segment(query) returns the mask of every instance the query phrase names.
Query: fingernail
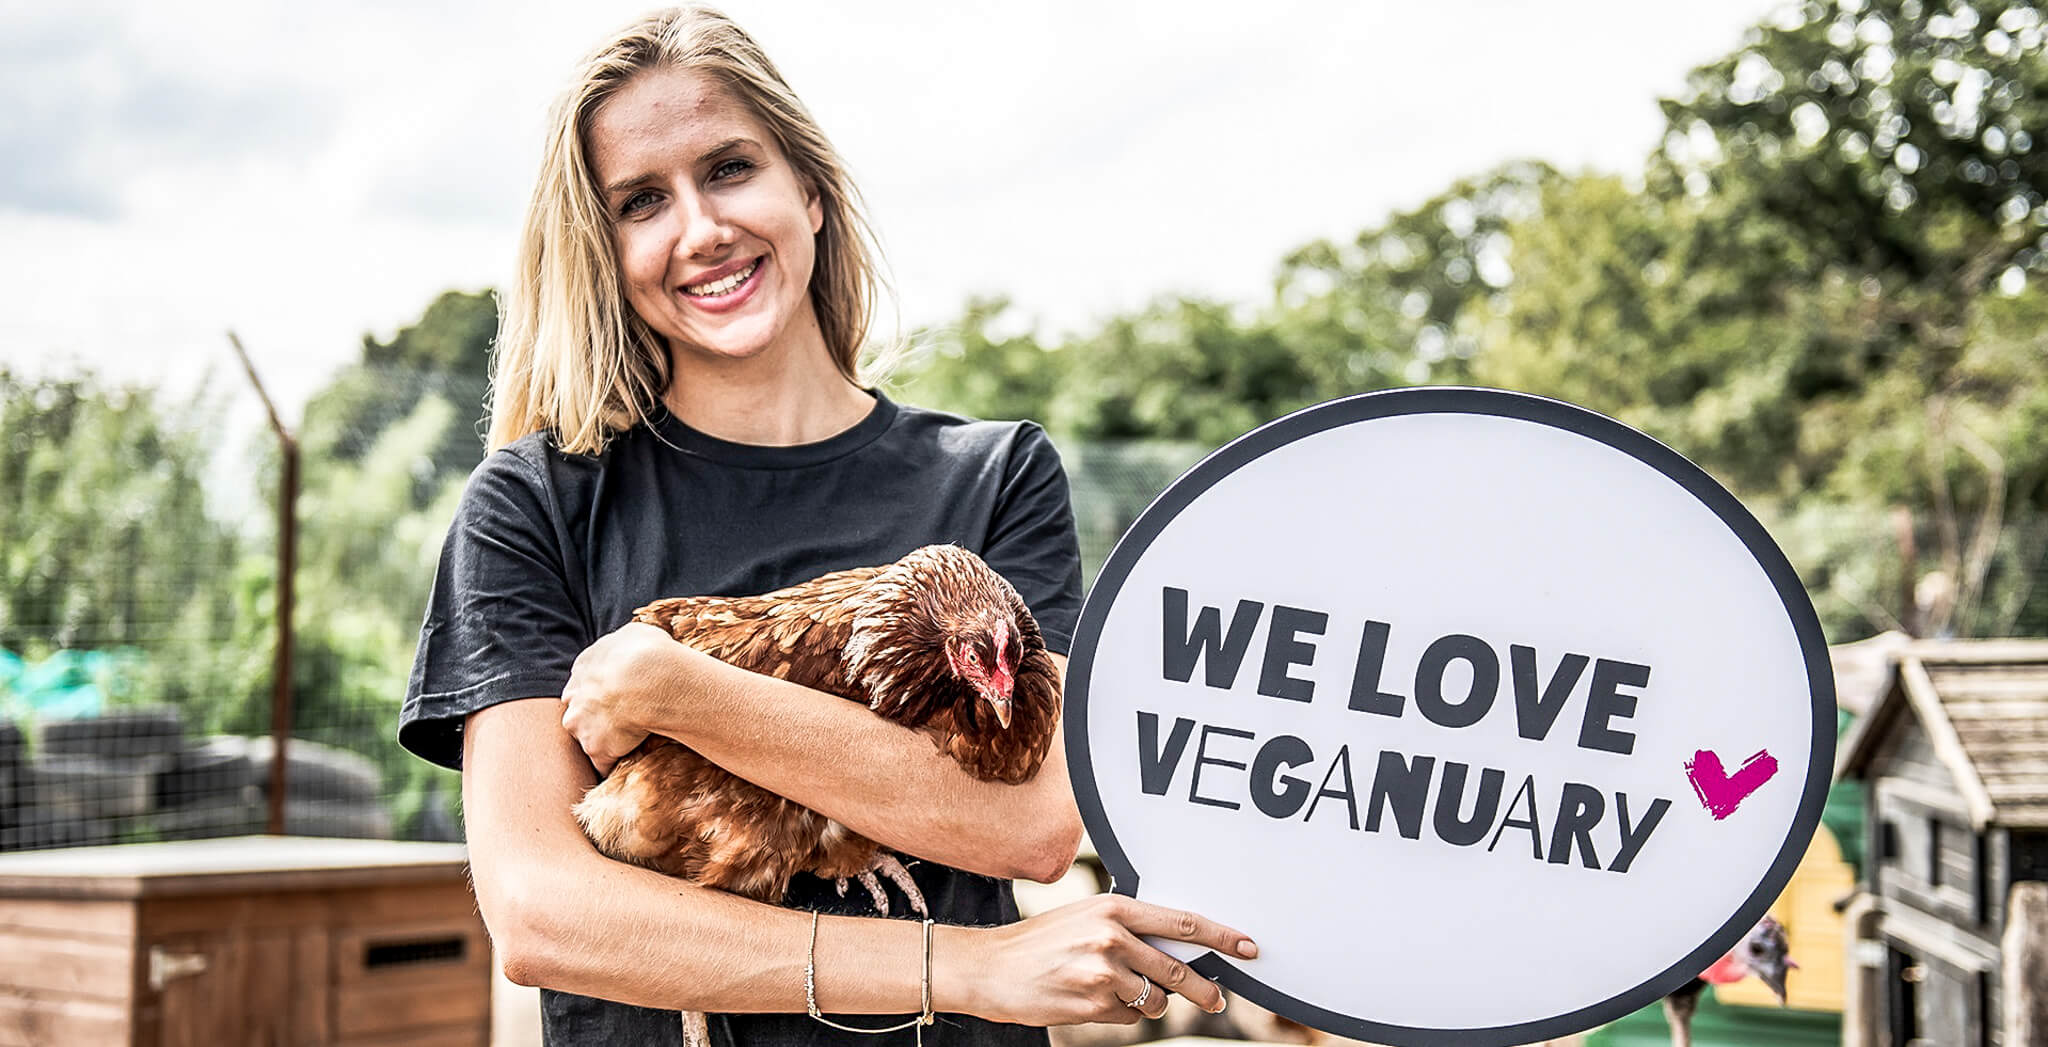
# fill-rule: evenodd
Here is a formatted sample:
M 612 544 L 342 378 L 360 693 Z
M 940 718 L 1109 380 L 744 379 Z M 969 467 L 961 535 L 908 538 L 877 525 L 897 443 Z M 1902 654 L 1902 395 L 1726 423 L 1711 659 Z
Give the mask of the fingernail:
M 1218 1004 L 1212 1013 L 1222 1013 L 1227 1006 L 1227 998 L 1219 998 Z
M 1258 954 L 1258 947 L 1249 939 L 1243 939 L 1238 943 L 1237 951 L 1240 956 L 1247 958 L 1255 958 Z

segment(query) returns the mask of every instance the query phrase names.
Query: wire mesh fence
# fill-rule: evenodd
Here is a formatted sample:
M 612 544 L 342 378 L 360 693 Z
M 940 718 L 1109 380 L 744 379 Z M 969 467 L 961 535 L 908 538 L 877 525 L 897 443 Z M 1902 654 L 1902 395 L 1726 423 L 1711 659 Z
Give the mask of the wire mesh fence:
M 264 831 L 274 794 L 271 700 L 277 588 L 276 453 L 259 429 L 238 441 L 222 430 L 219 400 L 180 404 L 80 381 L 26 381 L 0 372 L 0 687 L 0 850 L 209 837 Z M 343 374 L 308 409 L 299 434 L 304 455 L 291 694 L 293 715 L 280 801 L 287 833 L 442 840 L 460 839 L 459 777 L 406 754 L 395 743 L 396 722 L 437 552 L 465 477 L 482 455 L 476 427 L 481 380 L 399 367 L 359 367 Z M 2048 515 L 1922 515 L 1902 521 L 1889 506 L 1752 505 L 1801 572 L 1835 642 L 1905 625 L 1928 635 L 2048 635 Z M 1061 441 L 1089 583 L 1117 541 L 1155 496 L 1208 450 L 1192 444 Z M 223 455 L 253 467 L 221 469 Z

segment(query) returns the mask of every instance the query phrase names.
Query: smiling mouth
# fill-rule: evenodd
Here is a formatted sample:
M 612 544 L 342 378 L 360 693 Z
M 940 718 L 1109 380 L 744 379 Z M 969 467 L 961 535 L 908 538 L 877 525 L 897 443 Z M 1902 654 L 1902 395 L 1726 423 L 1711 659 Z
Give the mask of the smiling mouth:
M 757 270 L 762 261 L 758 258 L 745 268 L 713 282 L 696 285 L 687 285 L 682 288 L 683 293 L 691 297 L 702 298 L 718 297 L 729 293 L 745 283 Z

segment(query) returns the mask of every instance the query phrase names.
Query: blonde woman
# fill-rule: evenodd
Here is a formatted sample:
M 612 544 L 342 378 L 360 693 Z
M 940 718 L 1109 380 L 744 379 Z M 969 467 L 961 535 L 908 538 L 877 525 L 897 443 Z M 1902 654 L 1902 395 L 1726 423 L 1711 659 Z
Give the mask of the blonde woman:
M 671 594 L 760 592 L 948 540 L 978 551 L 1026 597 L 1063 669 L 1079 606 L 1079 562 L 1065 476 L 1045 433 L 1030 423 L 983 423 L 894 403 L 860 378 L 877 277 L 852 185 L 832 147 L 756 44 L 721 14 L 695 7 L 654 13 L 627 27 L 590 55 L 554 112 L 497 346 L 487 459 L 471 478 L 443 552 L 402 717 L 400 740 L 418 756 L 463 769 L 465 815 L 477 900 L 509 977 L 541 988 L 549 1044 L 679 1044 L 679 1010 L 708 1011 L 713 1043 L 742 1045 L 849 1043 L 855 1038 L 807 1015 L 807 967 L 816 1004 L 842 1025 L 885 1026 L 930 1000 L 939 1021 L 860 1042 L 1045 1045 L 1044 1025 L 1158 1016 L 1170 991 L 1219 1010 L 1219 990 L 1137 937 L 1162 935 L 1249 956 L 1245 936 L 1196 916 L 1122 898 L 1096 898 L 1019 923 L 1008 879 L 1054 880 L 1068 868 L 1081 833 L 1059 741 L 1036 779 L 1015 787 L 972 780 L 921 737 L 836 697 L 722 664 L 628 619 L 635 606 Z M 807 805 L 908 856 L 938 925 L 928 945 L 920 922 L 875 918 L 866 897 L 800 875 L 782 907 L 766 906 L 605 859 L 585 841 L 569 809 L 602 771 L 651 732 L 678 738 L 738 775 Z

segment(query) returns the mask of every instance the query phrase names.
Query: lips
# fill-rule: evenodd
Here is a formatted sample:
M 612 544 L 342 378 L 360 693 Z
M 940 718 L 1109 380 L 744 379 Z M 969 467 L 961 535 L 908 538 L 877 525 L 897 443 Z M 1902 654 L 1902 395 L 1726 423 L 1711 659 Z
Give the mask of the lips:
M 712 271 L 695 283 L 682 286 L 682 293 L 693 298 L 715 298 L 730 294 L 743 285 L 758 269 L 762 259 L 756 258 L 734 263 Z

